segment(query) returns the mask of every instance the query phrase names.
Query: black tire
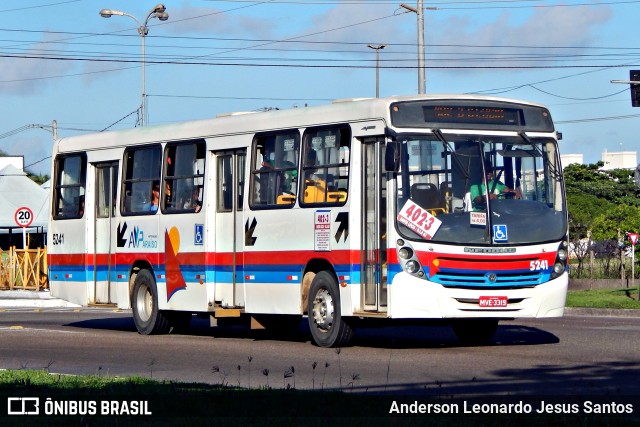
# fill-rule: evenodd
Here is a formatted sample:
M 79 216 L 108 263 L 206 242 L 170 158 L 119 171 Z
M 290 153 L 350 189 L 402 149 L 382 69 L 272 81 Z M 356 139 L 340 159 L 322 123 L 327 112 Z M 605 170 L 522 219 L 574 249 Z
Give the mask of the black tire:
M 498 323 L 498 319 L 460 319 L 453 322 L 452 325 L 453 330 L 460 342 L 465 345 L 485 345 L 489 343 L 494 336 L 497 329 Z
M 340 347 L 349 343 L 353 336 L 353 330 L 341 315 L 340 310 L 340 295 L 337 281 L 333 275 L 326 271 L 321 271 L 316 275 L 311 283 L 308 302 L 308 320 L 311 334 L 314 342 L 321 347 Z
M 165 334 L 170 331 L 171 325 L 166 315 L 158 309 L 158 294 L 156 284 L 153 276 L 149 270 L 140 270 L 135 279 L 132 297 L 132 309 L 134 322 L 139 333 L 144 335 L 159 334 Z

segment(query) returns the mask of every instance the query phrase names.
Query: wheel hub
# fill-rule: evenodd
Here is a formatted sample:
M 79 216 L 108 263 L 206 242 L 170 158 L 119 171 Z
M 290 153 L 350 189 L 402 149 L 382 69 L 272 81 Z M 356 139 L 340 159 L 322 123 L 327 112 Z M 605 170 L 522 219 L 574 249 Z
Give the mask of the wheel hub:
M 319 291 L 313 301 L 313 315 L 314 321 L 318 327 L 326 331 L 330 329 L 334 321 L 334 313 L 335 311 L 333 299 L 331 295 L 327 290 L 324 289 Z

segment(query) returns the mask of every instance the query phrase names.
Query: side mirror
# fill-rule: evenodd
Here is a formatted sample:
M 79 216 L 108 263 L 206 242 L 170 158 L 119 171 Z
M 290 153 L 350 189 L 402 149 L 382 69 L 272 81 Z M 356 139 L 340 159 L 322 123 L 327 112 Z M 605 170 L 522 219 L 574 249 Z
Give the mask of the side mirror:
M 385 168 L 386 172 L 394 172 L 394 173 L 399 171 L 399 164 L 400 156 L 399 145 L 397 141 L 390 141 L 386 143 L 385 156 Z

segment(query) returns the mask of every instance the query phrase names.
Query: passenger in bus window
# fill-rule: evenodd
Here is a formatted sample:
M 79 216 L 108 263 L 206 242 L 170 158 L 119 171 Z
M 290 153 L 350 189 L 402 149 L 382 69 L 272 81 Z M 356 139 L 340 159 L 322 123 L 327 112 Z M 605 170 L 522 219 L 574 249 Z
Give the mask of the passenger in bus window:
M 200 196 L 200 188 L 196 187 L 194 187 L 191 197 L 187 200 L 185 202 L 183 206 L 184 209 L 193 209 L 196 213 L 200 211 L 202 206 L 202 204 Z
M 82 217 L 84 213 L 85 205 L 85 197 L 86 196 L 82 195 L 80 196 L 79 197 L 79 201 L 78 216 Z
M 160 194 L 159 184 L 154 184 L 152 191 L 151 200 L 150 206 L 149 209 L 151 212 L 157 212 L 158 208 L 159 200 L 159 192 Z
M 172 205 L 172 195 L 171 186 L 168 180 L 165 184 L 165 207 L 171 207 Z

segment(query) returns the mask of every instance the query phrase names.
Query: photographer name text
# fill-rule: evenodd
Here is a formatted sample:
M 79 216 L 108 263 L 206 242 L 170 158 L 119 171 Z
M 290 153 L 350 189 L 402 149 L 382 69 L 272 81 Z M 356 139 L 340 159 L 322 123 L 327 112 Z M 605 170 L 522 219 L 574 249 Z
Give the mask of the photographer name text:
M 521 401 L 512 403 L 471 403 L 466 401 L 445 403 L 421 403 L 417 401 L 410 403 L 400 403 L 394 400 L 389 408 L 389 414 L 630 414 L 634 413 L 634 406 L 630 403 L 620 403 L 613 401 L 605 403 L 587 400 L 581 403 L 550 403 L 543 401 L 533 404 Z

